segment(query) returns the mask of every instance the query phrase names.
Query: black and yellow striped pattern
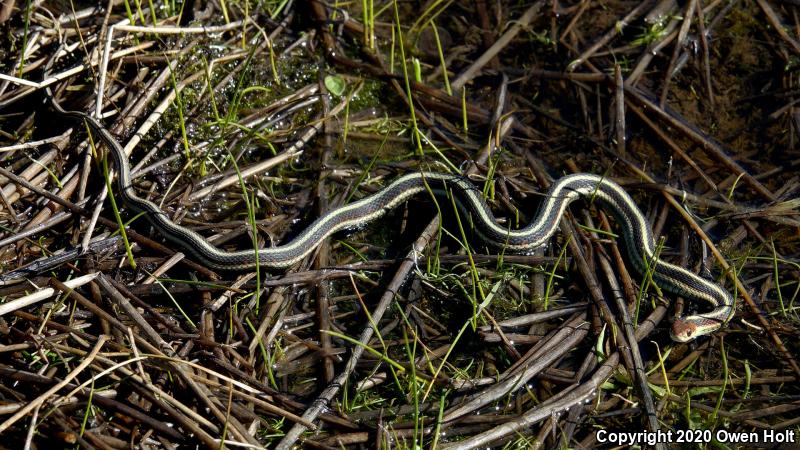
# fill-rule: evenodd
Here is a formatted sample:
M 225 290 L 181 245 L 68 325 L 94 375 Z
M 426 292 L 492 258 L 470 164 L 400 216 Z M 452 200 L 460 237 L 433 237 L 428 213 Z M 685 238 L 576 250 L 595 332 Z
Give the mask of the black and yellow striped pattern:
M 198 233 L 176 224 L 155 204 L 136 195 L 132 183 L 129 163 L 121 145 L 97 120 L 84 113 L 64 110 L 53 100 L 54 108 L 61 114 L 85 121 L 108 147 L 118 169 L 118 185 L 122 199 L 130 208 L 143 213 L 165 238 L 179 246 L 211 268 L 225 270 L 247 270 L 259 266 L 267 268 L 285 268 L 293 265 L 305 257 L 330 235 L 338 231 L 360 226 L 376 219 L 411 197 L 425 191 L 451 193 L 457 197 L 460 207 L 470 214 L 479 234 L 494 245 L 515 252 L 528 252 L 545 245 L 558 228 L 560 219 L 571 202 L 580 198 L 598 201 L 613 213 L 622 228 L 627 250 L 631 261 L 640 273 L 650 273 L 659 286 L 679 295 L 707 302 L 713 306 L 712 312 L 679 318 L 672 328 L 672 339 L 684 342 L 714 331 L 730 319 L 733 313 L 733 297 L 717 284 L 700 277 L 683 268 L 658 259 L 651 229 L 645 218 L 630 196 L 617 184 L 601 176 L 590 174 L 569 175 L 556 181 L 548 192 L 533 222 L 521 229 L 509 229 L 498 223 L 478 190 L 464 177 L 434 172 L 418 172 L 402 176 L 375 194 L 331 211 L 320 217 L 294 239 L 283 245 L 258 250 L 224 251 L 208 242 Z

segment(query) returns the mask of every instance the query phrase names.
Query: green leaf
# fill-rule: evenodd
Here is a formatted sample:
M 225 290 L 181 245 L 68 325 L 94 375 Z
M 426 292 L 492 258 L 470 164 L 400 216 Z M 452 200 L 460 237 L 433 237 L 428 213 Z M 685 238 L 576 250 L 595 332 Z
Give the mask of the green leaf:
M 336 96 L 342 96 L 345 90 L 346 83 L 343 78 L 337 75 L 329 75 L 324 78 L 324 83 L 326 87 L 329 92 Z

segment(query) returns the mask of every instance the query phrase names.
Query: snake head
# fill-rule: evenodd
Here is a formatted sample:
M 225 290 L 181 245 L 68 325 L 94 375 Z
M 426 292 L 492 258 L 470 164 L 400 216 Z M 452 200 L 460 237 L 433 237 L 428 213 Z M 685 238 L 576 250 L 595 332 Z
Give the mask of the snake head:
M 669 334 L 673 340 L 679 342 L 684 343 L 692 340 L 699 336 L 696 324 L 684 318 L 676 319 Z
M 673 324 L 670 334 L 673 340 L 679 342 L 687 342 L 702 336 L 710 334 L 716 331 L 728 321 L 732 316 L 734 311 L 730 303 L 717 308 L 710 312 L 698 315 L 693 315 L 677 318 Z

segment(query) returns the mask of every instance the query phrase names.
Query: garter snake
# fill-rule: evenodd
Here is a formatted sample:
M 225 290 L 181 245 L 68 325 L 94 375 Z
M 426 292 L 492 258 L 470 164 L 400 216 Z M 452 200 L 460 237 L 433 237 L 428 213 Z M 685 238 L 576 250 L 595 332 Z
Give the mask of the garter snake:
M 713 309 L 709 312 L 681 317 L 675 320 L 671 333 L 673 340 L 684 342 L 715 331 L 730 319 L 733 313 L 733 298 L 724 288 L 681 267 L 658 259 L 652 231 L 646 219 L 631 197 L 616 183 L 602 176 L 591 174 L 572 174 L 555 181 L 546 195 L 533 222 L 521 229 L 509 229 L 498 223 L 479 191 L 465 178 L 450 174 L 431 172 L 418 172 L 401 176 L 376 193 L 326 213 L 315 221 L 291 241 L 279 246 L 256 250 L 226 251 L 214 246 L 198 233 L 175 223 L 154 203 L 137 196 L 133 187 L 129 162 L 122 146 L 100 122 L 85 113 L 65 110 L 50 96 L 54 109 L 60 114 L 85 122 L 102 140 L 116 164 L 119 194 L 128 207 L 143 214 L 164 237 L 187 251 L 201 262 L 214 269 L 229 270 L 246 270 L 259 266 L 267 268 L 284 268 L 294 265 L 318 246 L 321 241 L 337 231 L 357 227 L 381 217 L 389 210 L 423 191 L 448 192 L 456 196 L 460 208 L 471 215 L 477 231 L 487 242 L 514 252 L 528 252 L 545 245 L 558 228 L 560 219 L 571 202 L 580 198 L 586 198 L 602 204 L 614 215 L 623 231 L 625 245 L 631 262 L 641 274 L 649 274 L 659 286 L 679 295 L 709 303 Z

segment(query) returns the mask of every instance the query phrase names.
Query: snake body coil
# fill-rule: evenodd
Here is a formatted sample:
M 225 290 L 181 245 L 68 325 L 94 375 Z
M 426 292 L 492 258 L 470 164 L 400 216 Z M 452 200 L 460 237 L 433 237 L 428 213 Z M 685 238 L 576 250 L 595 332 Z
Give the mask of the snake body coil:
M 289 267 L 304 258 L 327 237 L 338 231 L 359 226 L 383 216 L 386 212 L 415 195 L 428 190 L 435 192 L 453 192 L 461 208 L 471 214 L 477 231 L 490 243 L 514 252 L 529 252 L 546 244 L 557 229 L 561 217 L 570 203 L 580 198 L 598 201 L 614 214 L 621 227 L 630 260 L 641 274 L 649 273 L 658 285 L 676 294 L 709 303 L 714 308 L 710 312 L 678 318 L 674 323 L 671 334 L 674 340 L 684 342 L 714 331 L 723 325 L 733 315 L 733 297 L 718 285 L 683 268 L 658 259 L 651 229 L 645 218 L 630 196 L 617 184 L 601 176 L 590 174 L 576 174 L 563 177 L 554 183 L 545 197 L 533 222 L 521 229 L 509 229 L 498 223 L 483 198 L 470 182 L 461 177 L 443 173 L 419 172 L 401 176 L 379 192 L 329 212 L 316 220 L 293 240 L 280 246 L 256 250 L 224 251 L 206 241 L 201 235 L 175 223 L 155 204 L 136 195 L 132 182 L 129 162 L 121 145 L 95 118 L 81 112 L 65 110 L 53 99 L 53 107 L 61 114 L 84 121 L 106 144 L 118 170 L 119 193 L 126 205 L 144 215 L 166 239 L 180 246 L 200 261 L 212 268 L 226 270 L 244 270 L 256 267 L 277 268 Z

